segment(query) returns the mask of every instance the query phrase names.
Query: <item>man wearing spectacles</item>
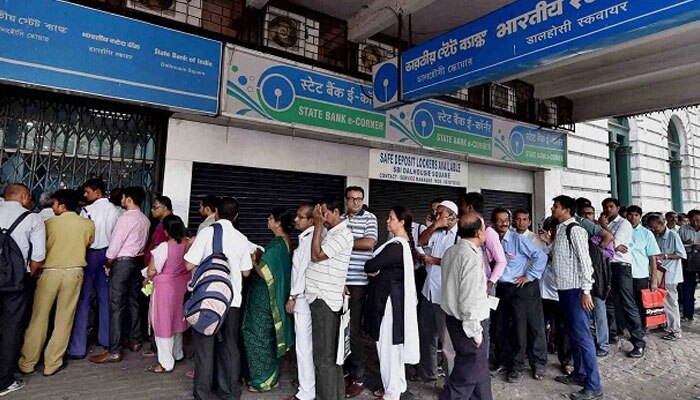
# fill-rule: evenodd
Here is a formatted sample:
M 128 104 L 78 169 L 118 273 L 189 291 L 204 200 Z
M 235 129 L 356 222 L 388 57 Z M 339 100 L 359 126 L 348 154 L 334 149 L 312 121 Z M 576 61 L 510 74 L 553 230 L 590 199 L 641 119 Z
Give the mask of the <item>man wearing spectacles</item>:
M 368 284 L 368 279 L 364 269 L 364 263 L 372 257 L 373 250 L 377 242 L 378 232 L 377 219 L 375 215 L 363 208 L 365 194 L 364 189 L 358 186 L 348 186 L 345 191 L 345 197 L 346 213 L 342 215 L 342 219 L 348 221 L 348 226 L 352 232 L 354 240 L 346 281 L 346 286 L 350 296 L 350 327 L 351 353 L 346 362 L 346 366 L 350 375 L 350 383 L 346 389 L 346 398 L 357 397 L 364 389 L 363 385 L 365 376 L 365 354 L 360 332 L 362 319 L 362 313 L 366 296 L 366 288 Z

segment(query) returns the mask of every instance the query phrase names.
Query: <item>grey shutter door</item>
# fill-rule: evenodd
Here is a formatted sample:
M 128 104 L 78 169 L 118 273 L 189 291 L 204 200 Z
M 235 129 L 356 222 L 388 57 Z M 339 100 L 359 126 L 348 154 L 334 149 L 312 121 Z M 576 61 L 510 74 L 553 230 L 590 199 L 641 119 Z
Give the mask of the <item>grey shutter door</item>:
M 492 190 L 482 190 L 481 192 L 484 197 L 485 203 L 483 217 L 485 220 L 490 222 L 492 212 L 495 208 L 502 207 L 511 211 L 511 213 L 519 209 L 523 209 L 532 213 L 532 195 L 528 193 L 524 193 Z
M 298 206 L 303 202 L 310 201 L 326 196 L 334 196 L 342 198 L 346 180 L 345 176 L 339 176 L 316 174 L 205 163 L 194 163 L 193 167 L 188 226 L 194 232 L 203 220 L 199 213 L 199 202 L 207 195 L 232 196 L 238 199 L 240 205 L 239 218 L 239 230 L 246 235 L 251 242 L 264 246 L 272 239 L 273 235 L 267 228 L 267 219 L 272 208 L 276 206 L 287 207 L 295 216 Z M 295 244 L 298 232 L 291 234 Z
M 395 205 L 401 205 L 407 208 L 412 214 L 415 222 L 424 224 L 426 217 L 430 210 L 431 201 L 436 198 L 441 198 L 456 202 L 461 194 L 465 193 L 466 188 L 407 183 L 380 180 L 370 180 L 369 199 L 369 209 L 377 216 L 379 229 L 379 238 L 378 243 L 383 243 L 387 238 L 387 233 L 386 222 L 390 208 Z

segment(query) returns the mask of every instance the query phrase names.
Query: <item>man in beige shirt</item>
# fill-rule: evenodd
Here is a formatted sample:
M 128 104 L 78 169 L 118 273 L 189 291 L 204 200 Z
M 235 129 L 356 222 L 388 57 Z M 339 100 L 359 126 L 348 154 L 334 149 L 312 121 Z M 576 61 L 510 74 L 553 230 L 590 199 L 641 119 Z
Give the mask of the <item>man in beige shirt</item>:
M 77 190 L 58 190 L 52 195 L 55 217 L 46 221 L 46 260 L 42 268 L 32 265 L 32 274 L 39 274 L 34 300 L 33 312 L 29 326 L 26 331 L 19 364 L 20 371 L 26 374 L 32 373 L 40 357 L 47 334 L 46 328 L 52 307 L 56 302 L 56 309 L 53 332 L 44 353 L 44 376 L 53 375 L 64 367 L 63 357 L 67 349 L 83 278 L 83 269 L 87 264 L 86 257 L 87 249 L 94 240 L 95 228 L 93 221 L 80 217 L 76 212 L 81 195 Z
M 485 237 L 485 226 L 479 214 L 470 211 L 460 218 L 457 234 L 460 239 L 444 253 L 442 260 L 442 292 L 441 307 L 446 314 L 446 324 L 456 355 L 453 370 L 441 395 L 441 400 L 461 399 L 492 400 L 491 385 L 487 357 L 489 342 L 488 330 L 489 306 L 486 281 L 484 276 L 482 247 Z

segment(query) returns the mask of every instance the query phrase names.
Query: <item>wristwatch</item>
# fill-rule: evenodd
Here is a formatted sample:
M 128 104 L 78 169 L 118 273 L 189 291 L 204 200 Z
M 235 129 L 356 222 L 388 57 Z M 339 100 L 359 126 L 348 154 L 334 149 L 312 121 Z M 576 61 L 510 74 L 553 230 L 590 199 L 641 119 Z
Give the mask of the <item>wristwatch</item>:
M 583 294 L 586 295 L 590 295 L 590 290 L 583 290 Z

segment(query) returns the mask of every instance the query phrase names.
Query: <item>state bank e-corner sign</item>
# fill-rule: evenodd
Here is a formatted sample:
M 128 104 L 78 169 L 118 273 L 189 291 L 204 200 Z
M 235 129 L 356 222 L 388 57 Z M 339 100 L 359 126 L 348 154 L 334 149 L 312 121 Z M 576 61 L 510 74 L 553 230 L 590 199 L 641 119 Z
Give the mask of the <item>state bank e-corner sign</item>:
M 224 107 L 224 113 L 292 124 L 296 124 L 380 138 L 385 138 L 385 112 L 372 108 L 372 91 L 370 87 L 320 71 L 311 70 L 281 63 L 274 60 L 254 55 L 241 51 L 236 51 L 232 64 L 228 68 L 228 75 L 226 91 L 228 97 Z

